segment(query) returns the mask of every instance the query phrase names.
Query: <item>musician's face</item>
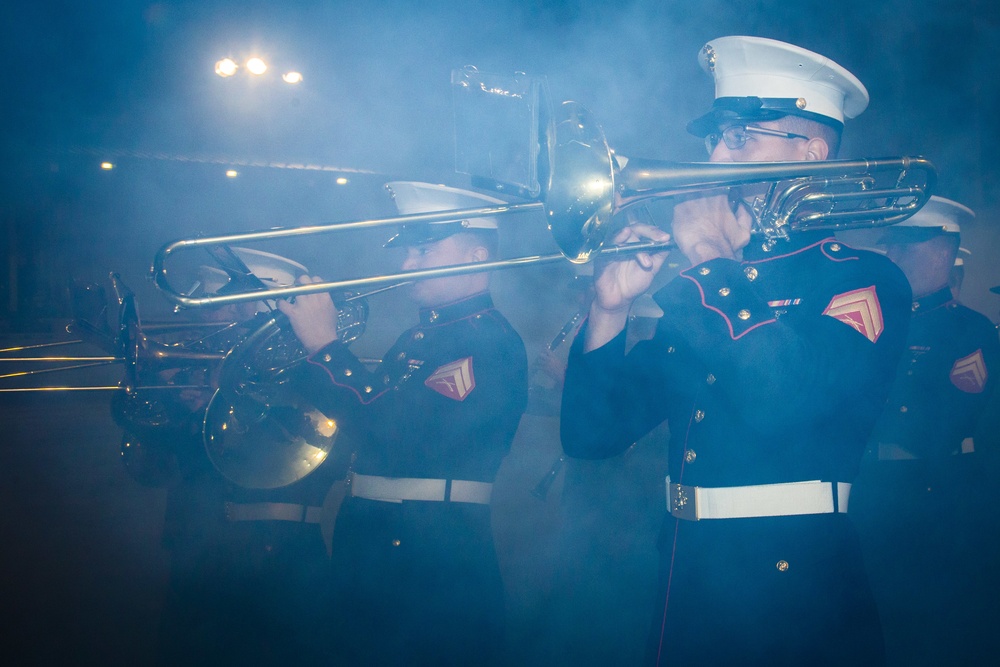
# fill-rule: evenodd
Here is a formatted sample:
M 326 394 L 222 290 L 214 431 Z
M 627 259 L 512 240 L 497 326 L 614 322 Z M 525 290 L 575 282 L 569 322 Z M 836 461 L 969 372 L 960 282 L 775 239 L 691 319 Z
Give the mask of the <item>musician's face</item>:
M 720 141 L 710 155 L 710 162 L 760 162 L 783 161 L 801 161 L 809 159 L 808 152 L 809 143 L 806 139 L 782 137 L 749 132 L 744 146 L 731 150 L 725 141 Z M 780 125 L 780 121 L 757 121 L 739 124 L 781 131 L 786 131 Z M 732 123 L 719 127 L 720 134 Z
M 404 271 L 427 269 L 483 261 L 486 257 L 486 250 L 478 244 L 469 241 L 469 235 L 456 234 L 441 240 L 407 247 L 407 255 L 402 265 Z M 452 302 L 485 290 L 488 283 L 485 273 L 419 280 L 410 287 L 411 298 L 421 307 L 433 307 Z

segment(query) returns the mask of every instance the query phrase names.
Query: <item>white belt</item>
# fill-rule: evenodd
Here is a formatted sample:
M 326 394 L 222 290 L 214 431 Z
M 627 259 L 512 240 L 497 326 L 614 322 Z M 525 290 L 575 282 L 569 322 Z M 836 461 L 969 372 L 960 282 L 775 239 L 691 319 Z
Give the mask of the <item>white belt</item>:
M 321 523 L 323 507 L 286 503 L 274 503 L 268 502 L 241 504 L 226 502 L 224 506 L 227 521 L 286 521 L 306 523 Z
M 851 483 L 811 481 L 732 487 L 695 487 L 671 483 L 668 475 L 666 482 L 668 511 L 675 517 L 688 520 L 746 518 L 838 513 L 847 513 Z
M 349 479 L 351 496 L 372 500 L 391 502 L 414 501 L 446 501 L 489 505 L 493 483 L 473 481 L 420 478 L 399 478 L 365 475 L 352 472 Z

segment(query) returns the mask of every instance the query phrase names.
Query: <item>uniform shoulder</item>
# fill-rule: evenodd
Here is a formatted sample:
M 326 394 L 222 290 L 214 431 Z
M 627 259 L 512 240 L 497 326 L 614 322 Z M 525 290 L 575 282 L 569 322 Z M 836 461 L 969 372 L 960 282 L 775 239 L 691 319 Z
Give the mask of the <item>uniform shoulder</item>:
M 949 305 L 955 317 L 961 318 L 967 328 L 976 330 L 982 333 L 986 337 L 997 338 L 1000 334 L 998 334 L 997 325 L 992 322 L 988 317 L 978 311 L 971 308 L 957 301 Z
M 523 347 L 523 341 L 520 335 L 507 318 L 496 308 L 492 308 L 483 313 L 485 319 L 493 325 L 497 327 L 500 333 L 509 338 L 511 342 Z
M 836 239 L 830 239 L 819 245 L 818 250 L 833 262 L 839 261 L 875 275 L 884 276 L 889 279 L 908 285 L 908 281 L 900 268 L 885 255 L 870 249 L 856 247 Z

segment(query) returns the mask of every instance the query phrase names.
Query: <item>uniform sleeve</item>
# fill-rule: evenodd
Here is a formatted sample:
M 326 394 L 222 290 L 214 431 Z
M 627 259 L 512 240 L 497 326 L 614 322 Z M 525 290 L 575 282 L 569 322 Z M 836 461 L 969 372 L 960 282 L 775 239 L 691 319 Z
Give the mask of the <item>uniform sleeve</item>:
M 472 415 L 468 428 L 468 438 L 473 441 L 491 441 L 497 450 L 507 453 L 527 406 L 528 388 L 527 356 L 523 343 L 519 337 L 512 333 L 499 344 L 485 345 L 476 358 L 476 389 L 470 393 L 461 409 L 462 415 Z M 454 402 L 442 397 L 441 403 L 447 402 L 450 408 Z M 498 459 L 494 464 L 499 467 Z
M 955 360 L 949 373 L 947 405 L 955 412 L 950 417 L 960 428 L 959 439 L 974 435 L 996 390 L 998 377 L 1000 373 L 1000 340 L 996 326 L 987 318 L 979 313 L 969 310 L 967 326 L 970 331 L 976 332 L 970 337 L 975 341 L 971 347 L 975 349 Z
M 391 390 L 390 378 L 381 371 L 381 365 L 372 372 L 350 351 L 348 346 L 338 341 L 334 341 L 307 358 L 296 378 L 297 387 L 304 395 L 308 396 L 324 414 L 339 420 L 349 420 L 363 412 L 365 407 L 372 404 Z
M 665 420 L 670 402 L 670 376 L 677 349 L 658 333 L 652 340 L 638 342 L 626 355 L 626 334 L 624 330 L 614 339 L 597 349 L 584 353 L 583 348 L 586 332 L 586 324 L 573 343 L 568 362 L 561 407 L 560 431 L 563 448 L 567 455 L 578 458 L 595 459 L 611 457 L 624 451 L 634 442 Z

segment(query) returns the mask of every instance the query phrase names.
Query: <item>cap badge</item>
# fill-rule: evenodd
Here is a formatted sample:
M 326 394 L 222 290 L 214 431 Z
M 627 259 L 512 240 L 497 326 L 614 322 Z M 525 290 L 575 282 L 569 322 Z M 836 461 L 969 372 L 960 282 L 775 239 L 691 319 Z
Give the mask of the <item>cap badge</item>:
M 981 349 L 977 349 L 974 353 L 956 361 L 951 369 L 950 378 L 952 384 L 960 390 L 967 393 L 982 393 L 985 387 L 988 376 L 987 370 Z
M 805 98 L 797 98 L 796 103 L 795 103 L 797 108 L 801 110 L 805 109 L 807 105 Z
M 427 387 L 446 397 L 462 402 L 476 387 L 473 371 L 472 357 L 467 357 L 441 366 L 432 373 L 424 383 Z
M 710 44 L 706 44 L 702 50 L 702 56 L 707 64 L 709 72 L 714 72 L 716 61 L 716 53 L 714 49 Z
M 883 331 L 884 323 L 880 305 L 874 285 L 834 296 L 822 314 L 830 316 L 851 327 L 866 337 L 871 342 L 875 344 Z

